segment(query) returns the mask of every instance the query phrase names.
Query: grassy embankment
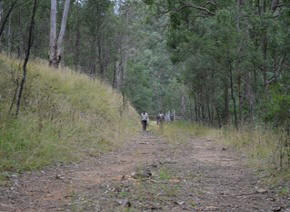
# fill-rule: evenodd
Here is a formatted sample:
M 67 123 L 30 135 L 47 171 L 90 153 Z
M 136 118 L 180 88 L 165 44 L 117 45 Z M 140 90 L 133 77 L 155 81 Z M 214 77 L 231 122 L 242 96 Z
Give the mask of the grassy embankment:
M 56 70 L 47 66 L 47 62 L 43 61 L 35 61 L 30 63 L 28 67 L 28 76 L 24 92 L 24 96 L 19 116 L 16 120 L 13 115 L 15 111 L 15 104 L 11 115 L 8 114 L 17 85 L 16 81 L 21 75 L 20 61 L 14 60 L 1 55 L 0 58 L 0 175 L 4 176 L 7 171 L 19 171 L 36 169 L 51 164 L 58 162 L 67 162 L 81 159 L 89 155 L 94 156 L 104 152 L 112 150 L 122 144 L 127 138 L 136 133 L 136 128 L 138 119 L 137 114 L 133 108 L 129 105 L 124 109 L 121 96 L 107 85 L 97 80 L 91 80 L 86 76 L 67 69 Z
M 175 122 L 164 126 L 163 135 L 169 140 L 171 144 L 176 145 L 183 142 L 188 142 L 194 137 L 206 137 L 217 141 L 227 146 L 247 155 L 249 165 L 260 171 L 270 179 L 275 181 L 275 183 L 279 183 L 279 181 L 290 181 L 290 169 L 288 159 L 289 147 L 283 147 L 287 138 L 286 134 L 281 131 L 259 127 L 253 128 L 245 127 L 238 130 L 231 128 L 215 129 L 195 124 L 183 122 Z

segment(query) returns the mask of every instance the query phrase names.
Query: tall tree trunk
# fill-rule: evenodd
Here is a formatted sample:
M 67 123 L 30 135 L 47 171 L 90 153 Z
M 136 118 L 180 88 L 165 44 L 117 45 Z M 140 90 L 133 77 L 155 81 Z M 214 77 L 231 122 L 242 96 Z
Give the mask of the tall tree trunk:
M 105 73 L 104 66 L 103 54 L 102 47 L 102 39 L 100 34 L 101 34 L 99 31 L 98 41 L 97 39 L 98 53 L 98 59 L 99 67 L 99 71 L 101 78 L 104 78 L 104 71 Z
M 238 56 L 236 64 L 237 76 L 238 86 L 238 90 L 239 108 L 239 119 L 241 122 L 242 118 L 242 108 L 243 100 L 242 102 L 241 84 L 242 74 L 241 72 L 240 63 L 242 59 L 241 58 L 242 48 L 243 44 L 243 40 L 241 39 L 239 42 L 237 50 L 237 54 Z M 241 35 L 242 33 L 241 28 L 240 23 L 241 25 L 240 20 L 241 12 L 243 4 L 243 0 L 237 0 L 237 30 Z
M 198 103 L 197 96 L 198 95 L 194 94 L 194 98 L 195 110 L 195 120 L 197 123 L 199 119 L 198 110 Z
M 16 117 L 18 116 L 20 109 L 21 102 L 24 86 L 26 81 L 27 71 L 27 65 L 29 60 L 31 47 L 32 47 L 33 39 L 32 41 L 33 36 L 33 32 L 35 23 L 35 15 L 36 13 L 38 0 L 34 0 L 33 8 L 30 25 L 29 30 L 28 41 L 27 45 L 26 54 L 23 65 L 23 75 L 20 84 L 18 96 L 17 100 Z
M 126 45 L 126 40 L 125 40 L 123 35 L 121 34 L 119 38 L 120 39 L 118 49 L 118 54 L 117 52 L 118 57 L 115 66 L 115 83 L 114 87 L 119 90 L 122 91 L 124 86 L 124 72 L 126 67 L 127 59 L 126 51 L 124 46 Z
M 96 45 L 97 39 L 96 35 L 93 34 L 90 45 L 90 51 L 89 60 L 88 64 L 89 62 L 89 66 L 90 76 L 93 78 L 97 77 L 96 76 Z
M 7 38 L 7 52 L 9 56 L 11 56 L 12 46 L 11 39 L 12 41 L 11 35 L 12 37 L 11 32 L 11 17 L 10 15 L 8 19 L 8 23 Z
M 50 66 L 55 66 L 53 67 L 58 68 L 59 65 L 62 57 L 64 48 L 63 45 L 63 41 L 66 29 L 68 15 L 70 4 L 70 0 L 66 0 L 65 2 L 63 14 L 62 18 L 60 31 L 58 37 L 56 36 L 57 34 L 57 0 L 51 0 L 51 6 L 50 21 L 51 19 L 50 26 L 50 57 L 49 62 Z
M 116 61 L 114 66 L 113 73 L 113 78 L 112 87 L 115 89 L 117 89 L 117 71 L 118 61 Z
M 237 28 L 239 32 L 240 30 L 240 16 L 241 4 L 241 0 L 237 0 Z
M 115 64 L 115 68 L 114 73 L 115 71 L 114 82 L 113 87 L 117 89 L 117 90 L 121 90 L 122 88 L 123 81 L 122 83 L 123 77 L 123 57 L 121 51 L 121 49 L 119 49 L 119 57 Z
M 18 14 L 18 29 L 19 33 L 17 41 L 17 57 L 20 58 L 22 57 L 22 50 L 21 46 L 22 47 L 21 43 L 23 39 L 22 40 L 23 36 L 22 27 L 21 28 L 22 24 L 21 20 L 22 14 L 22 10 L 20 7 Z
M 245 82 L 245 96 L 249 106 L 248 112 L 249 111 L 249 120 L 252 124 L 254 121 L 254 110 L 253 112 L 254 106 L 255 98 L 254 94 L 255 96 L 253 89 L 251 77 L 251 73 L 250 72 L 244 77 L 246 77 Z
M 226 77 L 224 80 L 224 105 L 223 120 L 224 124 L 228 124 L 229 116 L 229 95 L 228 88 L 229 90 L 228 80 Z
M 267 3 L 268 0 L 263 0 L 263 13 L 266 13 Z
M 212 124 L 211 121 L 211 117 L 212 113 L 211 115 L 210 102 L 209 95 L 207 95 L 206 102 L 208 117 L 208 123 L 211 124 Z
M 192 106 L 193 108 L 191 95 L 188 95 L 189 104 L 190 116 L 190 120 L 193 121 L 194 119 L 193 114 L 193 110 Z
M 14 0 L 16 1 L 13 1 L 9 8 L 7 13 L 5 17 L 4 16 L 3 21 L 1 16 L 1 20 L 2 22 L 1 21 L 0 32 L 0 38 L 1 36 L 2 35 L 6 24 L 12 12 L 15 7 L 18 0 Z
M 260 0 L 256 0 L 256 6 L 258 11 L 258 15 L 261 16 L 261 11 Z
M 241 87 L 241 80 L 242 82 L 241 77 L 242 79 L 240 72 L 238 75 L 237 82 L 238 86 L 238 90 L 239 106 L 239 120 L 242 121 L 243 119 L 242 115 L 243 101 Z
M 0 24 L 2 22 L 3 12 L 3 0 L 0 0 Z
M 78 70 L 80 62 L 80 46 L 81 34 L 79 28 L 79 24 L 77 27 L 76 33 L 75 50 L 75 60 L 74 58 L 75 69 Z
M 51 66 L 58 67 L 56 66 L 57 64 L 57 39 L 56 34 L 57 26 L 57 1 L 55 0 L 51 0 L 50 20 L 50 41 L 49 64 Z
M 66 29 L 68 16 L 70 5 L 70 0 L 66 0 L 65 3 L 63 14 L 61 25 L 61 27 L 58 38 L 57 43 L 57 54 L 58 62 L 57 66 L 58 66 L 61 60 L 63 54 L 64 48 L 63 41 Z
M 181 109 L 181 114 L 185 120 L 186 118 L 186 99 L 185 95 L 182 94 L 181 97 L 181 103 L 180 101 Z
M 267 32 L 264 32 L 262 44 L 263 52 L 264 63 L 262 68 L 263 80 L 264 88 L 268 87 L 267 86 L 267 63 L 266 65 L 267 61 L 267 51 L 268 45 Z
M 79 11 L 80 10 L 79 7 L 81 6 L 77 5 L 77 18 L 76 29 L 76 33 L 75 37 L 76 35 L 75 45 L 76 49 L 75 47 L 74 57 L 74 61 L 75 69 L 78 70 L 80 61 L 80 42 L 81 38 L 80 27 L 80 23 L 81 23 Z
M 218 107 L 219 106 L 215 106 L 215 107 L 217 118 L 219 128 L 223 127 L 222 126 L 222 121 L 220 111 Z
M 237 116 L 236 101 L 234 94 L 233 79 L 232 66 L 233 65 L 229 64 L 230 81 L 231 97 L 233 102 L 234 112 L 234 125 L 237 130 L 238 128 L 238 121 Z
M 122 91 L 123 87 L 124 74 L 123 59 L 122 55 L 121 54 L 121 58 L 118 65 L 117 74 L 117 89 L 121 91 Z

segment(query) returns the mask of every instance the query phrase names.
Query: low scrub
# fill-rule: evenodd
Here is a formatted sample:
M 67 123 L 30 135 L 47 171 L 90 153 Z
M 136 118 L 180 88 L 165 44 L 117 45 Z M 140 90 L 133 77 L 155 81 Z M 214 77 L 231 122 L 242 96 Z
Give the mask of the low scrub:
M 0 58 L 0 172 L 7 171 L 20 171 L 33 169 L 42 167 L 55 162 L 77 160 L 87 156 L 96 156 L 106 151 L 109 151 L 118 146 L 129 137 L 136 132 L 138 117 L 134 109 L 128 103 L 124 106 L 122 97 L 109 86 L 104 83 L 97 80 L 92 80 L 85 75 L 77 73 L 65 68 L 56 70 L 47 66 L 47 61 L 35 61 L 30 63 L 28 67 L 28 76 L 25 88 L 19 116 L 15 119 L 15 92 L 18 86 L 21 73 L 20 62 L 1 55 Z

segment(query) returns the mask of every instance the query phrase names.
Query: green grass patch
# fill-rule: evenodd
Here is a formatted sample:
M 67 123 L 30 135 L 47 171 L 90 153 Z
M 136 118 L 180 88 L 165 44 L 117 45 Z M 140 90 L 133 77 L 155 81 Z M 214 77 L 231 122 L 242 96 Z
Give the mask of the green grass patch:
M 159 179 L 162 180 L 170 180 L 172 176 L 171 175 L 168 169 L 164 168 L 161 168 L 159 171 Z

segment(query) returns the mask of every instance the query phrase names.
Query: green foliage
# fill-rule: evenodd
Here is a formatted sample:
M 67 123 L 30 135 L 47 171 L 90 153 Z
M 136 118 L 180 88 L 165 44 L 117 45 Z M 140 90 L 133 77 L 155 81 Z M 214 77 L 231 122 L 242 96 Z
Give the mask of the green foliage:
M 274 123 L 276 127 L 277 126 L 279 126 L 286 127 L 289 131 L 290 129 L 290 119 L 289 121 L 290 113 L 290 101 L 289 88 L 282 88 L 287 86 L 279 84 L 277 84 L 277 85 L 271 87 L 270 97 L 268 97 L 269 101 L 266 102 L 266 105 L 267 109 L 264 117 L 265 121 Z
M 277 126 L 282 126 L 284 122 L 289 122 L 289 115 L 287 111 L 290 92 L 273 91 L 273 85 L 278 84 L 282 87 L 287 87 L 289 83 L 289 38 L 289 4 L 285 3 L 285 7 L 278 8 L 276 12 L 272 11 L 270 2 L 266 5 L 262 2 L 255 4 L 245 2 L 238 6 L 236 1 L 222 1 L 211 3 L 207 1 L 169 1 L 165 2 L 156 0 L 153 4 L 155 5 L 155 12 L 165 11 L 168 16 L 167 44 L 170 49 L 172 62 L 181 68 L 181 82 L 186 85 L 188 94 L 194 99 L 193 103 L 195 112 L 194 116 L 196 120 L 216 125 L 228 124 L 236 121 L 240 123 L 265 120 L 270 121 Z M 265 111 L 265 102 L 268 106 Z
M 167 180 L 167 181 L 171 179 L 172 178 L 171 174 L 170 174 L 168 169 L 164 168 L 161 168 L 159 171 L 159 179 L 162 180 Z
M 178 68 L 173 66 L 170 60 L 165 39 L 166 34 L 159 26 L 167 23 L 167 16 L 160 19 L 153 17 L 149 18 L 144 4 L 135 2 L 132 6 L 134 12 L 130 23 L 132 35 L 132 42 L 134 42 L 134 49 L 136 51 L 133 57 L 129 58 L 126 73 L 124 91 L 126 95 L 138 111 L 147 111 L 151 114 L 156 114 L 160 111 L 172 110 L 174 109 L 178 112 L 180 108 L 179 101 L 183 86 L 177 79 L 179 78 Z

